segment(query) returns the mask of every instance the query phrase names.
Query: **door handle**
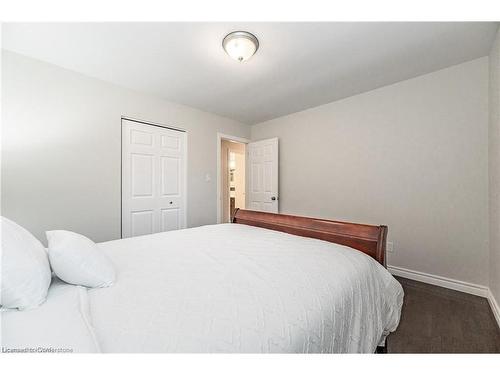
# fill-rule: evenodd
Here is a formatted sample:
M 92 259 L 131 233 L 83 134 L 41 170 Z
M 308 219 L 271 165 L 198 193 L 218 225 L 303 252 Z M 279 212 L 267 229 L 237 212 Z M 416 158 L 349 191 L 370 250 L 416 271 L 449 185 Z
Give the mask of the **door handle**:
M 273 201 L 277 200 L 277 197 L 273 196 L 271 198 L 272 202 Z

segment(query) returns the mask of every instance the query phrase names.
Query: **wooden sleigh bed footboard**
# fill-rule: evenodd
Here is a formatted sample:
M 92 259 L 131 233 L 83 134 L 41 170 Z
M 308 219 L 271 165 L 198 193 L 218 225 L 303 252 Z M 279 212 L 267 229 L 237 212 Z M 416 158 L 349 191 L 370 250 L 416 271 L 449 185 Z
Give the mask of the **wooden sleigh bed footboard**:
M 381 225 L 378 226 L 337 221 L 305 217 L 238 209 L 237 208 L 231 221 L 234 223 L 250 225 L 283 232 L 296 235 L 318 239 L 351 247 L 369 255 L 385 267 L 386 265 L 386 259 L 385 255 L 386 249 L 387 226 Z
M 291 234 L 318 239 L 351 247 L 364 253 L 372 257 L 385 267 L 386 265 L 386 252 L 387 226 L 383 225 L 369 225 L 297 216 L 254 211 L 240 209 L 236 209 L 231 222 L 235 223 L 249 225 L 284 232 Z M 387 353 L 387 340 L 384 346 L 377 346 L 375 353 Z

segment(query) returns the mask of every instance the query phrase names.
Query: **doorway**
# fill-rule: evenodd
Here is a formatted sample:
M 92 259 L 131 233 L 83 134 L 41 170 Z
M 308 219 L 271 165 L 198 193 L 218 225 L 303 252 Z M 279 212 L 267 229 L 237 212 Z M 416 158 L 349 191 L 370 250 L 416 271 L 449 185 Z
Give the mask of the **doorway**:
M 278 213 L 279 209 L 278 195 L 279 187 L 279 138 L 273 138 L 250 142 L 248 139 L 225 135 L 218 133 L 217 138 L 217 223 L 229 223 L 236 208 L 248 209 L 258 211 Z
M 230 222 L 236 209 L 239 208 L 244 209 L 246 206 L 246 145 L 248 140 L 241 138 L 219 134 L 218 137 L 218 215 L 218 223 L 226 223 Z
M 222 211 L 222 222 L 225 223 L 231 222 L 231 219 L 234 215 L 235 210 L 238 208 L 244 209 L 246 192 L 245 181 L 245 152 L 246 144 L 223 139 L 221 142 L 221 161 L 222 171 L 221 175 L 222 197 L 221 207 Z

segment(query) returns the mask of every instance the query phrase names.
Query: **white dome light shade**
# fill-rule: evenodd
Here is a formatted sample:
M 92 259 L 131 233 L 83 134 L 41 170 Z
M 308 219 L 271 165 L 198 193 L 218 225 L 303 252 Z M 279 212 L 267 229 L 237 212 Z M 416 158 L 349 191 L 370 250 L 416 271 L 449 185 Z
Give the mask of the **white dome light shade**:
M 222 44 L 224 49 L 229 56 L 237 61 L 242 62 L 247 60 L 254 55 L 260 45 L 257 39 L 253 34 L 243 31 L 236 31 L 227 35 L 223 40 Z

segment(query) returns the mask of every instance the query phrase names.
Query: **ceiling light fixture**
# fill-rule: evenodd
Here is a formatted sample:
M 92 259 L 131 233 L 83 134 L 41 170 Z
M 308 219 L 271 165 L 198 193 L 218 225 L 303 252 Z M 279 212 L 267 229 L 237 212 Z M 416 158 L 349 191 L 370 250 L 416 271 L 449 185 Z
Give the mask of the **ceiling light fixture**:
M 225 36 L 223 40 L 222 45 L 227 54 L 232 58 L 240 62 L 246 61 L 250 58 L 255 54 L 259 47 L 259 43 L 257 38 L 252 34 L 248 32 L 244 31 L 235 31 Z

